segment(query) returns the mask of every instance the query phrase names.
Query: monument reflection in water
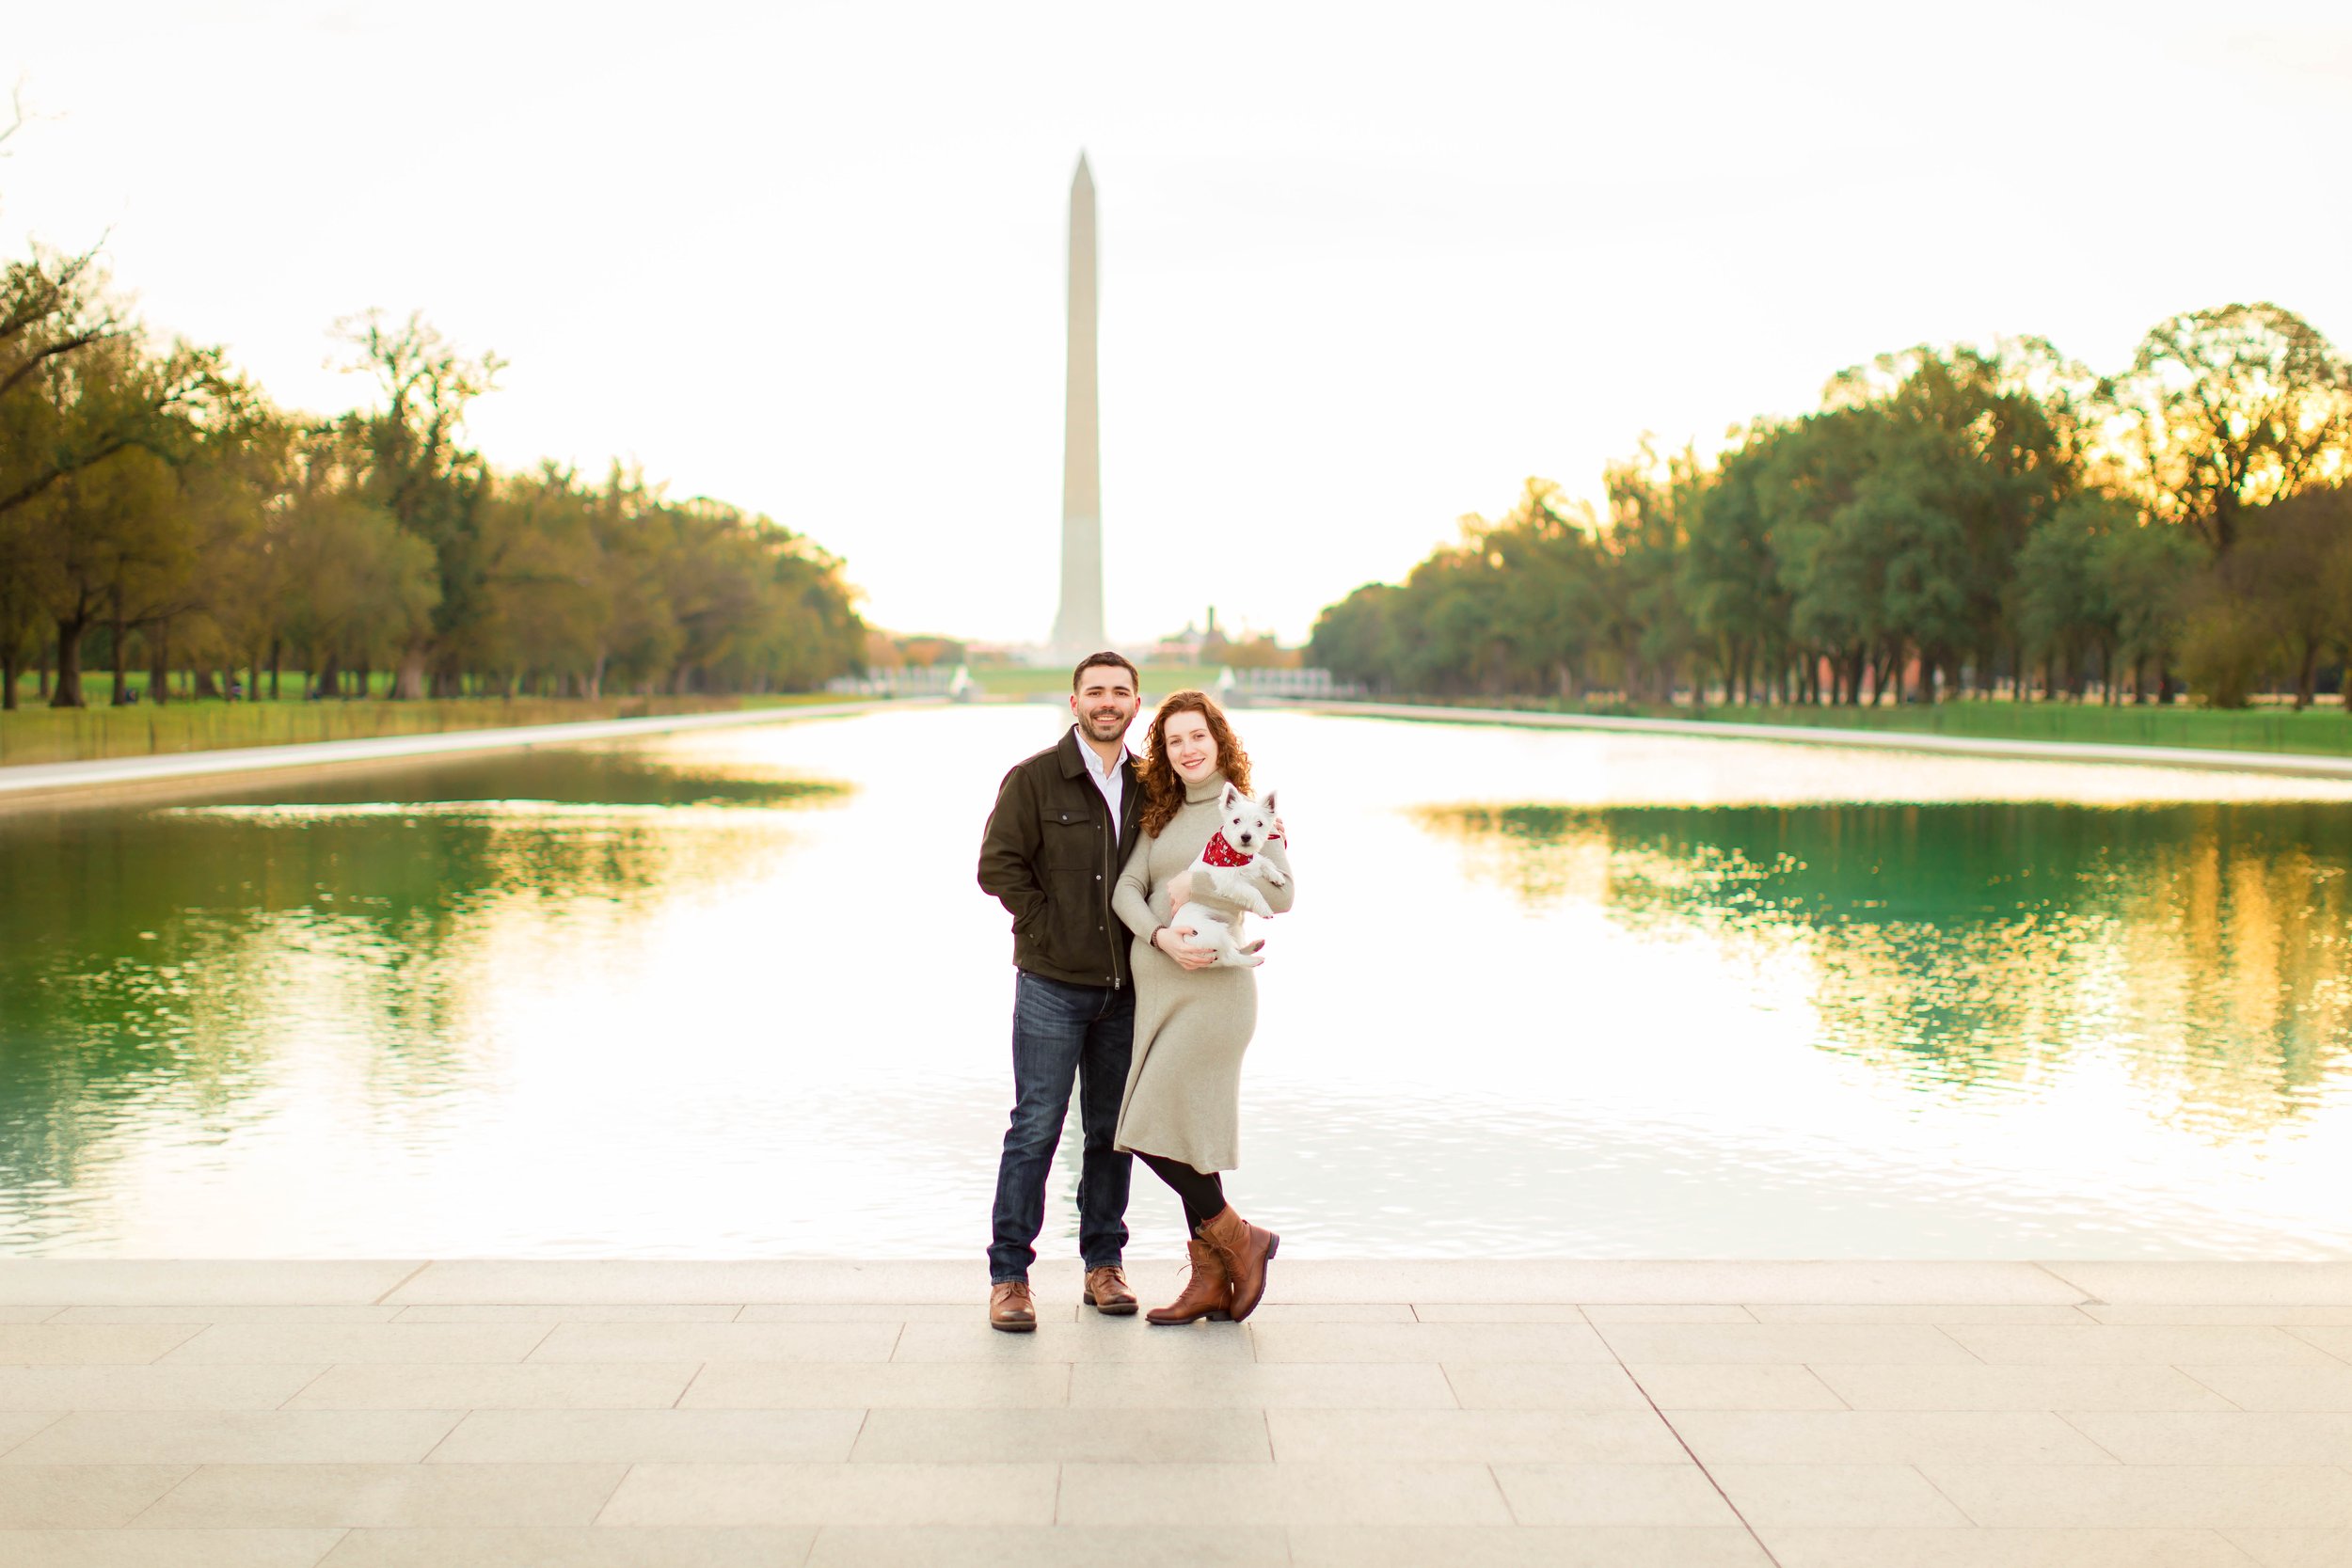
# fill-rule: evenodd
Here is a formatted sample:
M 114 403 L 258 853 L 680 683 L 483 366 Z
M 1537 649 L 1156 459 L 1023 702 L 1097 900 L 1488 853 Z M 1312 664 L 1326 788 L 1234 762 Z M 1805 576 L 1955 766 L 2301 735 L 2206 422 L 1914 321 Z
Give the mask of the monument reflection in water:
M 1261 1030 L 1246 1080 L 1243 1186 L 1303 1256 L 2342 1256 L 2352 1244 L 2352 958 L 2346 942 L 2352 788 L 2245 775 L 1983 762 L 1732 742 L 1478 729 L 1249 712 L 1236 716 L 1265 784 L 1282 787 L 1303 885 L 1297 912 L 1271 925 Z M 971 876 L 979 826 L 1004 766 L 1056 733 L 1050 708 L 922 710 L 396 769 L 186 803 L 0 817 L 0 1243 L 20 1255 L 978 1257 L 1009 1092 L 1009 939 Z M 1139 1187 L 1136 1247 L 1175 1251 L 1174 1227 Z M 1074 1144 L 1055 1179 L 1062 1224 Z

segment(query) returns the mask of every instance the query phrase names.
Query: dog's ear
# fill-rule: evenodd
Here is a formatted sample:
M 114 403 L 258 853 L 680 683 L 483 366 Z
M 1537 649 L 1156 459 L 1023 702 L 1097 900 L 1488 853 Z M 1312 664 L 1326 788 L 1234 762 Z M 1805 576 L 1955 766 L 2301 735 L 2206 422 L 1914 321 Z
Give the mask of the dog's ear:
M 1221 809 L 1230 813 L 1245 797 L 1232 782 L 1227 781 L 1221 800 Z
M 1261 801 L 1261 810 L 1269 816 L 1279 815 L 1277 805 L 1277 792 L 1269 789 Z

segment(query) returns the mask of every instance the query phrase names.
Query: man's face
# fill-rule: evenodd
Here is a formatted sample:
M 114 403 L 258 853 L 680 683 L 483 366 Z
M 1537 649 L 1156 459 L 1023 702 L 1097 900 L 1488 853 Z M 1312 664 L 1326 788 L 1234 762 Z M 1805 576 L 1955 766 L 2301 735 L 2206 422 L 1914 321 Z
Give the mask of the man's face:
M 1089 666 L 1079 673 L 1077 689 L 1071 697 L 1071 710 L 1086 735 L 1096 742 L 1109 742 L 1123 738 L 1139 710 L 1139 695 L 1127 670 L 1120 666 Z

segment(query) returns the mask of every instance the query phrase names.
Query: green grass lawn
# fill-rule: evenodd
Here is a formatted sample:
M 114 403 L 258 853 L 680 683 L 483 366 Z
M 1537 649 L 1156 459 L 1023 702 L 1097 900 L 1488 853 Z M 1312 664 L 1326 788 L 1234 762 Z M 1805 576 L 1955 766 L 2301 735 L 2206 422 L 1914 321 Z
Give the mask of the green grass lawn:
M 1073 673 L 1065 666 L 1035 666 L 1002 664 L 970 665 L 970 674 L 988 696 L 1032 696 L 1041 694 L 1068 695 Z M 1137 667 L 1146 698 L 1154 701 L 1170 692 L 1187 688 L 1213 689 L 1218 672 L 1215 667 L 1143 664 Z
M 2338 701 L 2297 713 L 2276 705 L 2229 711 L 2191 706 L 1967 700 L 1937 704 L 1876 706 L 1756 705 L 1698 708 L 1637 705 L 1512 704 L 1464 698 L 1450 706 L 1526 706 L 1534 711 L 1558 711 L 1701 721 L 1727 724 L 1768 724 L 1947 735 L 1968 737 L 2344 755 L 2352 753 L 2352 718 Z
M 0 766 L 72 762 L 116 757 L 586 721 L 818 703 L 839 700 L 823 693 L 754 697 L 479 698 L 412 701 L 352 700 L 255 702 L 189 701 L 56 710 L 37 705 L 27 693 L 18 712 L 0 712 Z M 103 705 L 109 686 L 90 689 L 92 702 Z

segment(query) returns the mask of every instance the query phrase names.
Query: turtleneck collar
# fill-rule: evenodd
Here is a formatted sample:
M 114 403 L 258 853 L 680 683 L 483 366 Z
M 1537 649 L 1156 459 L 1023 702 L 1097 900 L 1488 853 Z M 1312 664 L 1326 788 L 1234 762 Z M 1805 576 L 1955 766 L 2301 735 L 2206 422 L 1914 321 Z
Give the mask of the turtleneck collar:
M 1215 769 L 1200 782 L 1186 785 L 1184 800 L 1187 804 L 1199 804 L 1216 799 L 1225 786 L 1226 779 L 1222 769 Z

